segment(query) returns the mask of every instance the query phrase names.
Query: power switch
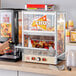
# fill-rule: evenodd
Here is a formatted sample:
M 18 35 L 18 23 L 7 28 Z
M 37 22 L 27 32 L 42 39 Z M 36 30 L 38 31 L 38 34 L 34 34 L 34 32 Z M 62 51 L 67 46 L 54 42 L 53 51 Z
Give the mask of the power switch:
M 35 57 L 32 57 L 32 60 L 35 60 Z
M 46 58 L 43 58 L 42 61 L 46 61 Z
M 41 61 L 41 58 L 39 57 L 37 57 L 37 61 Z

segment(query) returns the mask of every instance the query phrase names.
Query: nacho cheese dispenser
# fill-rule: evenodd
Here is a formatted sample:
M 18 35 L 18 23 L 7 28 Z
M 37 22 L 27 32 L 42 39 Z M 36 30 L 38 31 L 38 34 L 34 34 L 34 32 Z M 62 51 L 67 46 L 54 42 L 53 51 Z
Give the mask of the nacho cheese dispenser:
M 21 58 L 19 49 L 16 49 L 14 46 L 18 44 L 18 12 L 22 10 L 20 9 L 7 8 L 4 8 L 0 9 L 0 60 L 13 61 L 17 61 Z

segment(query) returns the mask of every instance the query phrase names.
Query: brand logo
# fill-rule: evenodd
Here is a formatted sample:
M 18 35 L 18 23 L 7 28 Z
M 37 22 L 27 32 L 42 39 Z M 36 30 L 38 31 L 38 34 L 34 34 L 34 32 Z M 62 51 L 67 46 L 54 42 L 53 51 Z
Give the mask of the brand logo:
M 7 14 L 6 14 L 4 18 L 3 16 L 3 22 L 9 23 L 9 18 Z

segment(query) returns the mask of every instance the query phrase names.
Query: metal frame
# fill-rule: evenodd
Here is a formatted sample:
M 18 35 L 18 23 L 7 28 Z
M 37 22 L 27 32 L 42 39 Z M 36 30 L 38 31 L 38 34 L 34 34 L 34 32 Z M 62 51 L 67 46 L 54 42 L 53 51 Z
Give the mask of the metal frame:
M 24 27 L 23 20 L 23 14 L 24 14 L 22 10 L 22 47 L 24 47 L 24 31 L 23 33 L 24 28 L 23 25 Z

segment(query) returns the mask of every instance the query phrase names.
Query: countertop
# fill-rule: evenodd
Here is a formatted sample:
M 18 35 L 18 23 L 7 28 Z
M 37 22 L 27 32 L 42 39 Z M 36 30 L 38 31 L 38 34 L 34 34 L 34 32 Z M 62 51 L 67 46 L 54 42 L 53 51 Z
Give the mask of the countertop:
M 0 61 L 0 69 L 8 70 L 17 71 L 28 72 L 35 73 L 44 74 L 56 76 L 76 76 L 76 69 L 74 68 L 72 68 L 72 71 L 69 71 L 66 69 L 63 71 L 58 70 L 54 69 L 55 70 L 50 69 L 49 65 L 42 64 L 28 63 L 20 61 L 18 62 L 10 62 Z M 63 62 L 58 65 L 64 64 L 66 63 L 64 62 Z
M 0 69 L 5 70 L 19 71 L 26 72 L 36 73 L 41 74 L 45 74 L 55 76 L 76 76 L 76 68 L 72 67 L 72 71 L 68 71 L 65 66 L 65 70 L 61 71 L 56 69 L 51 69 L 50 65 L 40 64 L 31 63 L 21 62 L 23 61 L 15 62 L 10 62 L 0 61 Z M 67 43 L 67 45 L 71 45 L 76 46 L 76 43 Z M 65 65 L 66 62 L 64 61 L 59 64 L 57 65 Z

